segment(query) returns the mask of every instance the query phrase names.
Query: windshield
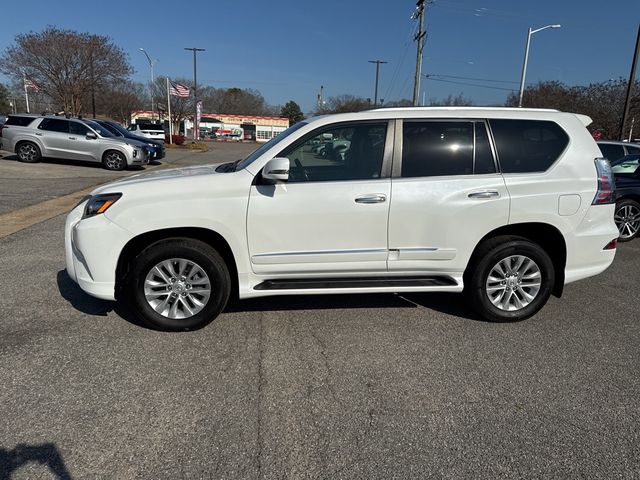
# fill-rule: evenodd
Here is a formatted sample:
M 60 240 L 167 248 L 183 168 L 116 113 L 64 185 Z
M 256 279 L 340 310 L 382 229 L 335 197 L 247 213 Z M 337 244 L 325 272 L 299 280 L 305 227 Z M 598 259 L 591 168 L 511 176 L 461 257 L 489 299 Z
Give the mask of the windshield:
M 103 137 L 114 137 L 114 135 L 109 131 L 105 128 L 96 122 L 88 120 L 83 121 Z
M 131 133 L 119 124 L 110 122 L 107 123 L 107 124 L 110 128 L 119 132 L 123 134 L 128 135 Z
M 305 122 L 298 122 L 264 144 L 250 154 L 246 158 L 236 165 L 235 171 L 237 171 L 245 168 L 252 163 L 265 152 L 277 144 L 302 127 L 308 124 Z

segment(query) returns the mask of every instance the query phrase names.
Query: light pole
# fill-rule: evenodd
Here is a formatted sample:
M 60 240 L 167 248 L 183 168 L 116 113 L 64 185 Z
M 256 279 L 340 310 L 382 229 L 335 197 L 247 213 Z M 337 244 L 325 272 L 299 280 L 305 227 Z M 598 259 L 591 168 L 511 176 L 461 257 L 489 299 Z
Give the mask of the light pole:
M 374 60 L 372 61 L 368 61 L 368 63 L 375 63 L 376 65 L 375 89 L 374 94 L 374 107 L 378 106 L 377 105 L 378 90 L 379 68 L 380 64 L 384 64 L 388 63 L 388 62 L 380 60 Z
M 528 33 L 525 54 L 520 86 L 519 99 L 518 107 L 522 107 L 524 89 L 526 74 L 530 44 L 532 34 L 539 32 L 548 28 L 559 28 L 562 26 L 559 24 L 552 24 L 536 29 L 529 28 Z
M 201 51 L 205 51 L 205 49 L 192 47 L 191 49 L 186 47 L 183 49 L 188 50 L 193 52 L 193 60 L 194 82 L 194 87 L 193 85 L 194 93 L 194 106 L 195 110 L 194 114 L 193 131 L 193 139 L 197 140 L 199 136 L 199 125 L 197 125 L 198 109 L 197 92 L 197 63 L 196 54 Z
M 153 68 L 155 64 L 159 60 L 152 60 L 148 54 L 142 47 L 138 49 L 143 52 L 147 59 L 149 64 L 150 70 L 151 81 L 150 86 L 151 106 L 152 116 L 154 111 L 154 73 Z

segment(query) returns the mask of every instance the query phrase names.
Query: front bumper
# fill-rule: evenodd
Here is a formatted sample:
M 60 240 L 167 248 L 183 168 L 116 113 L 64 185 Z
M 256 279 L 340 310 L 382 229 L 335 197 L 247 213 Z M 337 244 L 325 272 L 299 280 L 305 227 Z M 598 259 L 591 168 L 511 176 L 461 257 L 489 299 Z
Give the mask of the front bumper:
M 67 273 L 80 287 L 84 291 L 90 295 L 101 299 L 110 300 L 115 300 L 115 273 L 120 252 L 132 236 L 131 233 L 113 223 L 103 214 L 81 220 L 85 204 L 83 203 L 72 210 L 67 217 L 65 227 L 65 256 Z
M 127 163 L 131 166 L 139 166 L 148 165 L 150 160 L 151 156 L 149 149 L 146 148 L 142 149 L 136 149 L 137 155 L 131 155 Z

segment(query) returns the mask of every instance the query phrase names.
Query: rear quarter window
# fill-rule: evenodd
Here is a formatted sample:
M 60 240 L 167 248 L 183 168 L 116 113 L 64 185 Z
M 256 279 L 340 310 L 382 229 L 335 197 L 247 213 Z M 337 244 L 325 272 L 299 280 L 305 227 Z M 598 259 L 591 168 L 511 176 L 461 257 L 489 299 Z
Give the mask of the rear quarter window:
M 35 119 L 35 117 L 10 116 L 9 116 L 5 124 L 6 125 L 10 126 L 11 125 L 17 126 L 21 126 L 25 127 L 31 124 Z
M 569 143 L 569 138 L 567 134 L 559 125 L 551 121 L 491 119 L 490 124 L 496 145 L 499 163 L 503 173 L 525 173 L 544 172 L 558 159 Z

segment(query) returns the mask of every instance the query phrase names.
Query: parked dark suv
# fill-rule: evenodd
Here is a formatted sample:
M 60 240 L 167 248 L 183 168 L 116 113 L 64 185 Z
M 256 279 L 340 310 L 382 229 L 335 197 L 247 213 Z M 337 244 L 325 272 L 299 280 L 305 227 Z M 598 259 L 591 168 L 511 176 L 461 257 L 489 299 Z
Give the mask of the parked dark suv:
M 141 141 L 147 144 L 150 154 L 149 161 L 161 160 L 165 155 L 165 148 L 163 143 L 151 140 L 149 138 L 137 135 L 115 122 L 103 120 L 94 120 L 114 135 L 118 137 Z

